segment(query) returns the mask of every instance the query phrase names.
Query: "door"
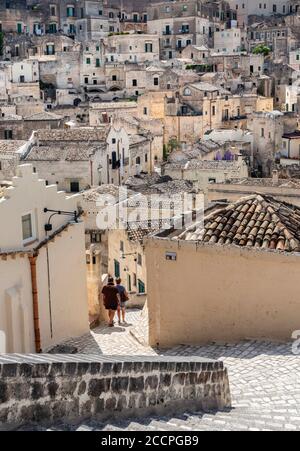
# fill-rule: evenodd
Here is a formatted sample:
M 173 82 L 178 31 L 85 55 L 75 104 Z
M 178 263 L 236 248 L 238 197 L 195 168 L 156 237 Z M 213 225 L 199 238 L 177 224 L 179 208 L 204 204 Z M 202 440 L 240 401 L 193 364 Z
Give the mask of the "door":
M 74 193 L 78 193 L 80 190 L 79 182 L 75 181 L 76 182 L 71 182 L 70 185 L 70 191 Z

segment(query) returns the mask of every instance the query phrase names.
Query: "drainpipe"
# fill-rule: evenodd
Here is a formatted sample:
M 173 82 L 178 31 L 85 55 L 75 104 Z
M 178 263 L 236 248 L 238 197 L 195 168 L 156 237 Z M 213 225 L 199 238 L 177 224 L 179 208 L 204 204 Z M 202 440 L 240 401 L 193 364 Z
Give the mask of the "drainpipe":
M 35 345 L 36 353 L 41 353 L 41 340 L 39 322 L 39 312 L 38 297 L 37 278 L 36 263 L 38 255 L 36 253 L 28 257 L 29 258 L 31 274 L 32 288 L 33 310 L 34 327 L 35 341 Z
M 92 188 L 94 184 L 93 175 L 93 162 L 94 161 L 90 160 L 90 164 L 91 180 L 91 186 Z

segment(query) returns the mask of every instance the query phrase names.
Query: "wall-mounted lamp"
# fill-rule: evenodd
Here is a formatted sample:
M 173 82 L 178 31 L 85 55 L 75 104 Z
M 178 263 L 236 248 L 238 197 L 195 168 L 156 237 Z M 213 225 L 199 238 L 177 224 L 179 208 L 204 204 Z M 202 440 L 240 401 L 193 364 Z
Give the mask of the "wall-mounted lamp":
M 73 217 L 74 220 L 77 224 L 79 215 L 77 211 L 70 212 L 66 211 L 58 210 L 53 210 L 46 208 L 44 208 L 44 213 L 52 213 L 50 216 L 47 224 L 45 224 L 45 231 L 48 232 L 52 231 L 53 227 L 51 223 L 51 219 L 56 215 L 60 215 L 69 216 Z

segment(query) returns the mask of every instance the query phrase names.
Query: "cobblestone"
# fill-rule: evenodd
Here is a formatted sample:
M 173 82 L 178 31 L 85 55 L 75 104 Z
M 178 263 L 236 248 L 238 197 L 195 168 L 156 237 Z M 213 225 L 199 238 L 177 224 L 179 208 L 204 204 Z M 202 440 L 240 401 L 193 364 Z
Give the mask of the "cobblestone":
M 197 346 L 187 346 L 183 345 L 167 350 L 162 351 L 143 345 L 141 340 L 137 341 L 132 334 L 141 317 L 141 311 L 133 311 L 128 313 L 128 319 L 129 326 L 110 329 L 103 326 L 93 331 L 90 335 L 68 342 L 68 344 L 77 346 L 80 352 L 89 354 L 136 355 L 195 356 L 222 360 L 228 369 L 229 373 L 233 403 L 233 407 L 231 411 L 206 414 L 195 412 L 172 418 L 158 418 L 136 419 L 121 422 L 117 420 L 108 424 L 98 424 L 92 421 L 80 425 L 77 429 L 113 431 L 128 430 L 134 431 L 139 430 L 147 431 L 160 430 L 186 431 L 191 430 L 228 430 L 242 430 L 246 431 L 255 430 L 283 430 L 287 431 L 300 430 L 300 356 L 293 355 L 291 344 L 286 344 L 266 342 L 247 341 L 236 344 Z

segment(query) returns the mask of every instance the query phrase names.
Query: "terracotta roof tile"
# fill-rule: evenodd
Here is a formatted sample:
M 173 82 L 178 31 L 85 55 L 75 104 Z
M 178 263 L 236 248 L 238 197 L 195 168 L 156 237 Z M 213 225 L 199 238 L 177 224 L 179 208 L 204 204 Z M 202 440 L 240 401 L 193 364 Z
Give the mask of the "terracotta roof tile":
M 233 244 L 238 246 L 277 250 L 291 252 L 300 252 L 300 208 L 277 200 L 269 196 L 254 195 L 244 198 L 233 204 L 227 205 L 218 210 L 211 213 L 204 218 L 204 229 L 199 229 L 196 223 L 177 237 L 177 239 L 189 239 L 198 240 L 208 243 L 212 243 L 226 245 Z

